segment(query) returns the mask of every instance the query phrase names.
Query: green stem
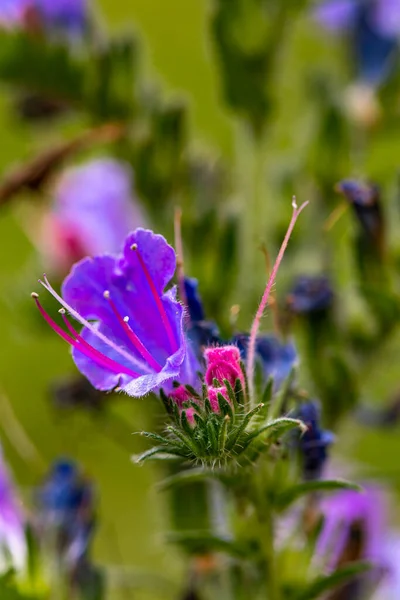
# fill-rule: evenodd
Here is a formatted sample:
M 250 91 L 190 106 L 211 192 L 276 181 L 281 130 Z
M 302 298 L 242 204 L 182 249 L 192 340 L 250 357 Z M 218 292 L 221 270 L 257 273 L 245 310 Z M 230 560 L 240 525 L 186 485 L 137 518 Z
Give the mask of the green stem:
M 259 470 L 255 475 L 254 483 L 255 485 L 255 505 L 257 521 L 257 528 L 260 548 L 262 555 L 263 563 L 263 568 L 265 571 L 265 591 L 267 600 L 280 600 L 280 588 L 278 570 L 276 563 L 275 532 L 275 525 L 274 512 L 272 507 L 268 501 L 268 490 L 272 482 L 267 464 L 261 464 Z

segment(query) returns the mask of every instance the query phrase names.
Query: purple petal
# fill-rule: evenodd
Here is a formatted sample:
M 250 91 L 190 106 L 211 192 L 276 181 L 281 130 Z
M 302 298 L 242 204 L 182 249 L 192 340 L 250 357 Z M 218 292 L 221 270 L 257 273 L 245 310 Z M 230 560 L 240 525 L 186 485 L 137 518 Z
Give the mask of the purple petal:
M 377 0 L 374 10 L 374 20 L 376 28 L 382 35 L 389 37 L 396 37 L 400 32 L 400 0 Z
M 357 0 L 328 0 L 330 1 L 323 2 L 316 7 L 313 14 L 316 20 L 325 28 L 335 33 L 348 29 L 353 25 L 356 14 L 358 4 Z
M 382 553 L 385 530 L 386 509 L 384 499 L 381 488 L 368 486 L 362 492 L 350 491 L 344 491 L 333 495 L 322 502 L 321 509 L 324 516 L 324 522 L 321 534 L 318 541 L 317 554 L 327 556 L 330 568 L 336 566 L 348 540 L 351 525 L 355 523 L 361 523 L 365 537 L 365 543 L 363 559 L 370 560 L 380 565 L 382 558 Z
M 53 210 L 58 220 L 62 222 L 67 229 L 75 232 L 87 254 L 92 255 L 119 252 L 128 233 L 145 221 L 137 201 L 132 196 L 132 174 L 129 168 L 122 163 L 111 159 L 96 159 L 85 164 L 65 171 L 57 185 Z

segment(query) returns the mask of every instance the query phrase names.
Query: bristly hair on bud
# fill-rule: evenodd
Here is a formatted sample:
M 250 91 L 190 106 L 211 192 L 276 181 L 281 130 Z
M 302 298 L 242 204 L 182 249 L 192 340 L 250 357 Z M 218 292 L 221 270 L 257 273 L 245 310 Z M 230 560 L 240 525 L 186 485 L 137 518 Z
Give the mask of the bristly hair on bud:
M 301 420 L 289 418 L 268 419 L 265 405 L 261 403 L 247 410 L 244 384 L 245 380 L 244 372 L 233 381 L 231 369 L 227 371 L 229 379 L 223 378 L 223 371 L 217 372 L 210 385 L 204 382 L 202 396 L 189 386 L 179 386 L 167 395 L 161 390 L 160 395 L 170 420 L 164 435 L 144 431 L 144 436 L 154 441 L 157 445 L 134 459 L 139 462 L 149 459 L 170 459 L 201 464 L 210 468 L 227 466 L 232 468 L 251 465 L 279 438 L 290 429 L 297 428 L 305 432 L 305 427 Z M 230 354 L 236 348 L 227 346 L 217 350 Z
M 250 400 L 254 405 L 254 375 L 256 355 L 256 341 L 262 317 L 267 306 L 273 284 L 274 284 L 278 270 L 282 260 L 297 219 L 304 208 L 308 205 L 308 201 L 304 202 L 298 209 L 296 199 L 294 196 L 292 200 L 293 213 L 285 236 L 268 280 L 266 286 L 265 290 L 251 327 L 248 349 L 247 372 L 249 387 Z

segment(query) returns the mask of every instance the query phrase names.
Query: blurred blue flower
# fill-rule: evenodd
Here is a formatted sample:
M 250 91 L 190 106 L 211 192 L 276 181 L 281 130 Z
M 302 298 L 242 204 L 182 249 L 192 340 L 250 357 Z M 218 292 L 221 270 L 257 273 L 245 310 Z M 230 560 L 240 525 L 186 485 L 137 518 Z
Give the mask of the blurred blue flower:
M 294 414 L 295 417 L 303 421 L 307 427 L 307 431 L 299 436 L 296 444 L 301 456 L 304 478 L 308 480 L 317 479 L 321 477 L 326 462 L 328 458 L 328 450 L 334 440 L 334 435 L 329 431 L 324 430 L 321 425 L 321 412 L 319 403 L 313 399 L 300 404 Z
M 326 276 L 320 275 L 302 276 L 298 277 L 292 289 L 286 298 L 287 305 L 292 312 L 297 313 L 310 313 L 324 311 L 330 308 L 333 302 L 334 295 L 330 281 Z
M 204 309 L 201 298 L 198 292 L 198 283 L 197 279 L 185 277 L 184 282 L 184 286 L 186 298 L 187 306 L 189 313 L 190 319 L 192 323 L 202 321 L 205 319 L 205 314 Z
M 275 334 L 262 335 L 258 337 L 256 343 L 256 358 L 261 367 L 265 382 L 272 378 L 274 382 L 274 391 L 278 390 L 290 374 L 293 368 L 298 362 L 298 357 L 296 349 L 292 341 L 283 342 Z M 238 335 L 233 338 L 233 343 L 237 344 L 241 352 L 242 360 L 246 361 L 247 347 L 250 336 L 242 334 Z
M 348 34 L 356 66 L 358 77 L 363 81 L 374 86 L 378 85 L 387 78 L 391 71 L 394 55 L 398 46 L 398 36 L 400 32 L 400 0 L 329 0 L 320 4 L 315 10 L 316 19 L 328 29 L 334 32 L 344 32 Z
M 189 318 L 187 334 L 192 342 L 199 361 L 203 361 L 203 349 L 208 346 L 222 343 L 218 327 L 216 323 L 205 319 L 205 313 L 202 301 L 198 289 L 198 283 L 197 279 L 185 277 L 184 283 L 187 307 Z
M 105 391 L 119 387 L 129 395 L 140 397 L 164 387 L 167 392 L 172 389 L 173 382 L 196 385 L 199 365 L 184 331 L 184 308 L 176 298 L 176 287 L 163 291 L 174 275 L 176 264 L 176 253 L 161 235 L 156 235 L 152 231 L 138 228 L 126 238 L 122 253 L 115 255 L 106 254 L 84 259 L 76 264 L 62 286 L 63 297 L 56 293 L 45 276 L 42 284 L 62 305 L 61 313 L 67 330 L 63 330 L 44 310 L 39 302 L 37 294 L 32 294 L 42 315 L 56 332 L 73 347 L 73 358 L 78 368 L 96 388 Z M 66 317 L 65 310 L 84 327 L 80 334 Z
M 74 263 L 84 257 L 105 253 L 116 253 L 120 250 L 122 242 L 132 230 L 145 224 L 145 218 L 138 202 L 132 192 L 132 173 L 128 165 L 111 158 L 102 158 L 92 160 L 80 166 L 68 169 L 61 175 L 55 187 L 53 204 L 50 209 L 44 216 L 38 242 L 47 271 L 61 277 L 66 274 Z
M 44 534 L 52 538 L 55 533 L 57 550 L 68 566 L 75 568 L 81 560 L 86 559 L 95 525 L 95 510 L 92 484 L 83 477 L 77 465 L 70 460 L 61 460 L 54 463 L 45 481 L 39 490 L 37 498 L 39 509 L 40 524 Z
M 340 182 L 335 186 L 337 191 L 343 195 L 351 204 L 358 219 L 363 229 L 377 244 L 381 245 L 383 233 L 383 217 L 380 199 L 380 192 L 378 186 L 373 184 L 367 184 L 356 180 L 346 179 Z
M 20 569 L 25 565 L 26 555 L 26 547 L 24 525 L 24 518 L 21 507 L 14 490 L 12 482 L 5 464 L 1 449 L 0 450 L 0 566 L 3 571 L 10 566 Z

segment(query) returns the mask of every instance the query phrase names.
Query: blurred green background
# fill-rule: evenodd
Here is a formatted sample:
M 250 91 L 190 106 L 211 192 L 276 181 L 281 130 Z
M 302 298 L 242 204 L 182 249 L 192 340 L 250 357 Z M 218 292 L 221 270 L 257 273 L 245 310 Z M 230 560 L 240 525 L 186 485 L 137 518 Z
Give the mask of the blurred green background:
M 99 497 L 99 527 L 95 543 L 95 557 L 100 563 L 129 566 L 128 577 L 133 573 L 137 582 L 159 584 L 145 574 L 149 570 L 164 574 L 166 581 L 179 578 L 180 566 L 175 547 L 164 545 L 162 533 L 167 528 L 166 507 L 155 487 L 154 471 L 148 465 L 140 467 L 131 463 L 130 456 L 146 447 L 142 439 L 132 433 L 146 428 L 159 409 L 149 401 L 120 398 L 113 408 L 115 421 L 107 424 L 84 415 L 64 416 L 52 410 L 48 395 L 48 383 L 75 371 L 66 346 L 39 322 L 32 322 L 29 293 L 37 287 L 40 264 L 18 220 L 19 207 L 17 203 L 2 210 L 0 221 L 1 256 L 0 261 L 0 330 L 1 334 L 0 393 L 12 406 L 15 414 L 46 463 L 62 454 L 76 458 L 95 481 Z M 219 81 L 207 28 L 208 3 L 204 0 L 133 0 L 98 0 L 103 19 L 114 28 L 135 29 L 143 40 L 144 64 L 169 96 L 183 96 L 189 103 L 192 126 L 198 147 L 223 156 L 233 164 L 240 147 L 235 149 L 235 123 L 220 99 Z M 297 166 L 313 123 L 313 109 L 308 100 L 303 70 L 313 65 L 331 69 L 332 77 L 341 79 L 343 58 L 340 43 L 323 39 L 310 21 L 300 20 L 294 26 L 285 56 L 285 71 L 279 74 L 279 109 L 266 151 L 268 173 L 272 174 L 283 167 Z M 365 431 L 352 420 L 345 424 L 334 449 L 338 462 L 345 461 L 350 452 L 359 465 L 360 476 L 370 475 L 387 480 L 400 493 L 400 431 L 398 427 L 385 431 Z M 343 176 L 362 174 L 387 183 L 385 191 L 389 200 L 388 210 L 396 210 L 397 197 L 395 188 L 398 166 L 398 132 L 386 130 L 373 141 Z M 376 365 L 372 359 L 362 378 L 361 396 L 369 402 L 383 402 L 399 385 L 400 334 L 388 342 Z M 35 131 L 11 120 L 5 96 L 0 101 L 0 172 L 4 172 L 15 162 L 27 157 L 38 144 Z M 15 447 L 15 438 L 3 399 L 0 406 L 0 421 L 4 451 L 27 498 L 43 473 L 38 465 L 25 461 Z M 335 230 L 340 255 L 342 241 L 348 239 L 353 224 L 347 213 Z M 299 179 L 291 185 L 301 201 L 308 199 Z M 46 146 L 46 136 L 41 132 L 40 146 Z M 147 597 L 140 590 L 135 598 Z M 299 227 L 309 218 L 306 212 Z M 290 265 L 283 265 L 283 276 Z M 390 234 L 396 242 L 396 231 Z M 116 568 L 116 576 L 122 573 Z

